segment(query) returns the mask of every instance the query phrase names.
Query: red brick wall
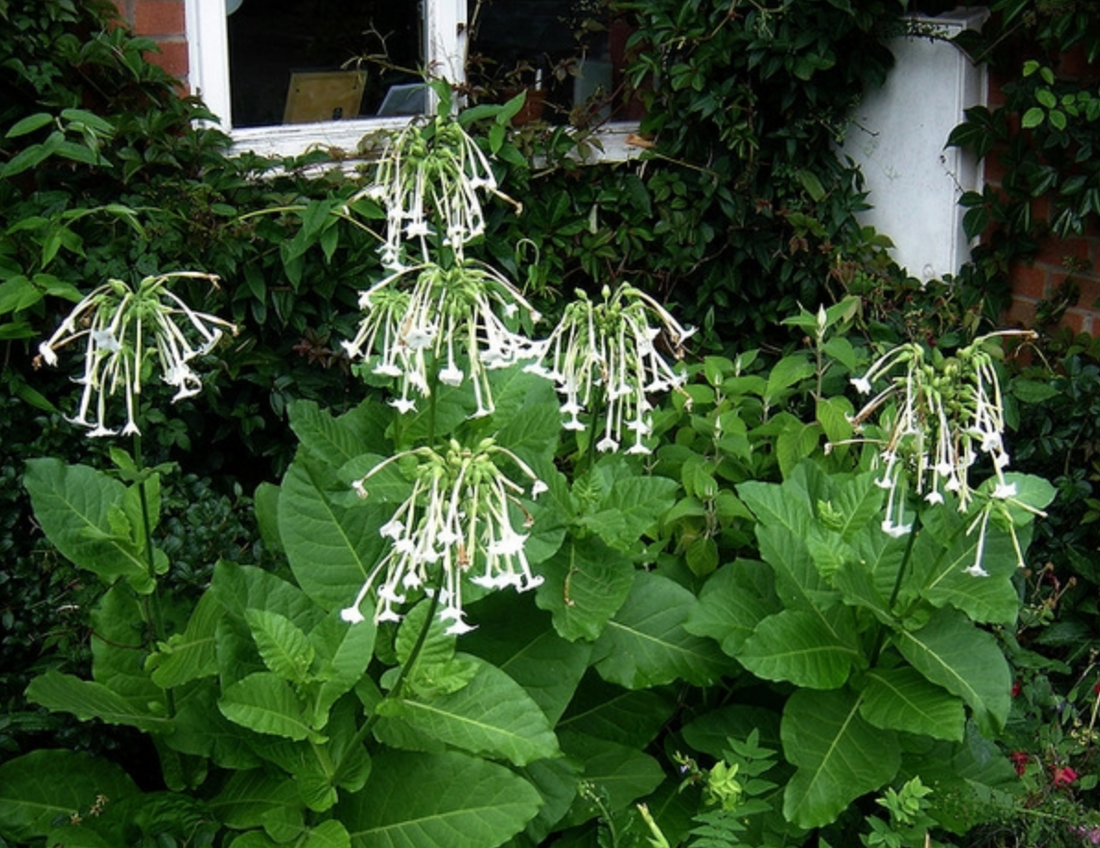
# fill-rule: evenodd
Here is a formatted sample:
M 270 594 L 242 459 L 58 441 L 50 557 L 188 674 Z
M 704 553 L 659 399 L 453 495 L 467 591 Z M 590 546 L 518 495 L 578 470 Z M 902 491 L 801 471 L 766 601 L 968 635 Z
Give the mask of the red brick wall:
M 188 72 L 188 52 L 185 25 L 184 0 L 114 0 L 122 16 L 133 28 L 136 34 L 148 37 L 156 42 L 160 53 L 149 53 L 150 60 L 185 82 Z
M 1068 277 L 1079 295 L 1066 309 L 1058 325 L 1079 332 L 1100 335 L 1100 228 L 1092 227 L 1082 235 L 1062 239 L 1052 234 L 1044 239 L 1034 260 L 1028 263 L 1015 263 L 1009 270 L 1012 287 L 1012 304 L 1005 318 L 1011 323 L 1029 327 L 1034 324 L 1037 307 L 1042 300 L 1059 300 Z M 1096 68 L 1089 68 L 1082 52 L 1078 50 L 1063 57 L 1055 72 L 1066 78 L 1079 78 L 1090 72 L 1095 76 Z M 985 180 L 992 185 L 999 185 L 1003 174 L 993 154 L 985 162 Z M 989 98 L 990 106 L 994 107 L 1005 102 L 999 86 L 1005 81 L 995 79 L 991 76 Z M 1041 199 L 1036 201 L 1032 211 L 1033 220 L 1050 220 L 1048 201 Z

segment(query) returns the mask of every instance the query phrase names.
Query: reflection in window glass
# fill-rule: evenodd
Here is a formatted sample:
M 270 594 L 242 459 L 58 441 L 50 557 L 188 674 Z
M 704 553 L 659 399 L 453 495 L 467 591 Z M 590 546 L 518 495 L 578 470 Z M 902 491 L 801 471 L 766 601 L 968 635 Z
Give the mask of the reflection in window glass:
M 622 73 L 625 45 L 631 31 L 625 18 L 608 11 L 608 0 L 468 0 L 470 41 L 467 77 L 472 99 L 497 103 L 525 89 L 528 101 L 518 120 L 566 121 L 582 126 L 611 118 L 636 118 L 630 101 L 623 96 Z
M 232 126 L 251 127 L 389 114 L 413 114 L 423 109 L 424 99 L 417 70 L 422 64 L 418 3 L 401 0 L 255 0 L 233 1 L 227 23 L 229 44 Z

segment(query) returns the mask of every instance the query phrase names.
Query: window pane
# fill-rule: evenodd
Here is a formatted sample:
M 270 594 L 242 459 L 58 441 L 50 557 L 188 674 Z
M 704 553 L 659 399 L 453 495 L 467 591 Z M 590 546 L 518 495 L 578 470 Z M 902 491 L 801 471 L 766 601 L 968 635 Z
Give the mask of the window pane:
M 472 99 L 498 103 L 522 90 L 527 90 L 527 104 L 519 119 L 574 123 L 583 126 L 611 118 L 637 118 L 623 92 L 621 69 L 625 44 L 630 31 L 627 19 L 609 12 L 607 0 L 467 0 L 471 35 L 467 74 Z
M 401 0 L 242 0 L 230 0 L 228 22 L 232 125 L 239 128 L 376 115 L 383 111 L 389 114 L 408 114 L 422 109 L 423 91 L 404 87 L 421 81 L 416 71 L 422 64 L 418 3 Z

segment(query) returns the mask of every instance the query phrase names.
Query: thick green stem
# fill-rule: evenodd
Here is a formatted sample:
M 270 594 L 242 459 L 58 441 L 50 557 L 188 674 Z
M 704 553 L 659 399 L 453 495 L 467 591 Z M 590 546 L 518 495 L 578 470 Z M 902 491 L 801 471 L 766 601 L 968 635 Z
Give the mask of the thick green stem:
M 152 632 L 150 642 L 163 642 L 167 637 L 157 578 L 155 552 L 152 537 L 152 525 L 145 479 L 143 472 L 143 466 L 140 434 L 134 434 L 134 460 L 138 474 L 137 485 L 143 525 L 144 552 L 149 576 L 153 583 L 153 591 L 144 597 L 146 620 Z M 167 705 L 169 716 L 175 716 L 174 692 L 170 688 L 165 690 Z
M 890 597 L 887 604 L 887 609 L 892 613 L 901 590 L 911 557 L 916 537 L 920 529 L 920 515 L 918 511 L 914 516 L 907 540 L 906 547 L 901 561 Z M 871 654 L 871 666 L 874 667 L 877 663 L 885 642 L 887 631 L 886 626 L 880 626 L 874 649 Z
M 422 652 L 438 608 L 441 589 L 437 586 L 431 595 L 426 618 L 407 660 L 403 665 L 396 681 L 386 699 L 396 699 L 400 697 L 406 680 Z M 338 785 L 354 751 L 364 744 L 380 718 L 381 714 L 376 708 L 355 735 L 333 773 L 333 783 Z

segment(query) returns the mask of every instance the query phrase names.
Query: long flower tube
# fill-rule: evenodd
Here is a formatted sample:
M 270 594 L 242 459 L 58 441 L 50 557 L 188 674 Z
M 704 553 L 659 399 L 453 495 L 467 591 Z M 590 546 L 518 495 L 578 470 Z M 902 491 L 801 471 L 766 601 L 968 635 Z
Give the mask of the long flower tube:
M 471 450 L 452 440 L 443 454 L 428 446 L 404 452 L 382 461 L 352 485 L 362 498 L 369 497 L 371 478 L 388 466 L 409 456 L 418 459 L 412 491 L 379 531 L 392 542 L 389 550 L 370 571 L 353 602 L 340 613 L 346 622 L 355 623 L 366 620 L 361 607 L 372 590 L 375 594 L 373 621 L 399 621 L 403 616 L 397 609 L 409 599 L 409 594 L 436 585 L 441 605 L 438 617 L 448 625 L 446 633 L 457 636 L 474 628 L 465 621 L 463 590 L 465 580 L 490 590 L 512 586 L 516 591 L 527 591 L 540 585 L 543 577 L 533 574 L 524 548 L 533 519 L 520 500 L 525 494 L 534 499 L 547 488 L 530 467 L 511 451 L 486 438 Z M 508 463 L 518 469 L 525 484 L 518 483 L 504 473 L 499 463 Z M 521 530 L 514 525 L 512 515 L 517 512 L 523 516 Z
M 924 348 L 914 344 L 902 345 L 880 356 L 863 376 L 851 379 L 860 394 L 870 394 L 879 380 L 887 379 L 887 385 L 850 419 L 858 433 L 877 415 L 879 438 L 860 437 L 850 441 L 876 444 L 878 450 L 875 460 L 882 472 L 875 482 L 889 491 L 883 530 L 894 535 L 903 535 L 912 529 L 903 520 L 904 503 L 910 489 L 932 505 L 944 504 L 947 493 L 957 496 L 959 512 L 969 512 L 977 497 L 981 505 L 966 533 L 977 533 L 976 559 L 966 572 L 976 576 L 986 575 L 982 562 L 989 520 L 992 513 L 1005 513 L 1007 503 L 1031 509 L 1014 498 L 1015 486 L 1006 481 L 1004 471 L 1011 462 L 1004 441 L 1005 424 L 1003 395 L 993 357 L 986 347 L 991 340 L 1003 338 L 1035 338 L 1030 331 L 1002 331 L 980 337 L 950 357 L 930 358 Z M 972 471 L 984 455 L 992 472 L 992 493 L 980 496 L 971 481 Z M 1023 559 L 1011 520 L 1007 521 L 1020 564 Z
M 602 300 L 593 302 L 584 292 L 577 292 L 579 298 L 566 307 L 561 320 L 541 347 L 540 359 L 525 369 L 554 381 L 562 398 L 563 428 L 584 431 L 589 425 L 580 418 L 581 413 L 593 410 L 597 402 L 602 403 L 602 433 L 595 445 L 599 451 L 617 451 L 625 441 L 624 430 L 633 435 L 627 453 L 649 454 L 650 448 L 644 443 L 652 428 L 648 394 L 678 389 L 686 379 L 658 351 L 655 341 L 663 336 L 676 360 L 683 356 L 683 344 L 695 330 L 683 327 L 663 306 L 645 293 L 627 284 L 614 290 L 604 289 Z
M 183 278 L 208 280 L 216 284 L 216 276 L 194 272 L 178 272 L 143 278 L 136 290 L 124 281 L 113 279 L 93 290 L 77 304 L 50 338 L 39 345 L 37 362 L 58 365 L 58 352 L 69 345 L 84 344 L 83 374 L 75 381 L 83 386 L 78 412 L 71 422 L 89 429 L 89 437 L 138 434 L 136 402 L 148 373 L 146 363 L 151 356 L 158 363 L 162 381 L 177 389 L 173 402 L 199 393 L 203 381 L 189 363 L 211 351 L 227 331 L 236 335 L 236 327 L 226 320 L 195 310 L 168 288 L 172 281 Z M 120 429 L 109 424 L 108 401 L 121 393 L 124 399 L 125 423 Z
M 359 305 L 366 313 L 354 338 L 343 345 L 350 358 L 365 358 L 373 373 L 398 378 L 400 397 L 390 401 L 401 413 L 416 409 L 416 397 L 430 394 L 433 376 L 446 385 L 459 386 L 468 378 L 473 386 L 476 404 L 475 418 L 492 413 L 494 404 L 487 371 L 535 358 L 540 348 L 526 335 L 510 328 L 506 320 L 520 315 L 520 322 L 531 326 L 542 317 L 507 279 L 486 265 L 470 260 L 447 269 L 430 262 L 390 275 L 362 294 Z

